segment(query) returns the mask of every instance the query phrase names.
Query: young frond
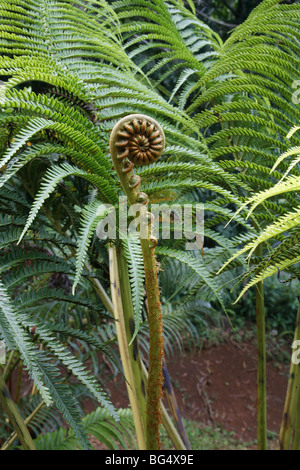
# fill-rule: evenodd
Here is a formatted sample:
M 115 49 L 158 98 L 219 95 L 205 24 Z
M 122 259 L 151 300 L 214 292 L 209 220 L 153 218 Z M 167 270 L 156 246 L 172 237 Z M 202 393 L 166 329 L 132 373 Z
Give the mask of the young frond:
M 93 201 L 93 202 L 85 206 L 82 211 L 81 220 L 81 224 L 79 229 L 78 246 L 76 254 L 76 273 L 72 289 L 74 295 L 74 293 L 82 272 L 87 255 L 89 246 L 92 238 L 100 221 L 106 217 L 109 212 L 105 205 L 98 201 Z
M 107 408 L 112 418 L 118 421 L 119 419 L 118 415 L 105 393 L 96 380 L 89 372 L 84 365 L 80 363 L 80 361 L 76 359 L 74 355 L 69 352 L 62 343 L 58 342 L 50 329 L 49 331 L 42 323 L 31 321 L 24 317 L 23 321 L 25 325 L 30 328 L 36 327 L 36 334 L 52 353 L 56 357 L 64 364 L 67 369 L 71 371 L 74 376 L 78 378 L 83 385 L 87 388 L 103 407 Z
M 218 284 L 211 273 L 207 270 L 207 266 L 205 265 L 204 261 L 186 252 L 169 248 L 163 247 L 158 247 L 157 252 L 159 256 L 164 256 L 176 259 L 182 263 L 186 264 L 191 270 L 195 272 L 214 294 L 218 300 L 224 310 L 225 310 L 222 298 L 219 292 L 218 293 L 219 288 Z
M 65 163 L 60 166 L 54 166 L 47 171 L 38 193 L 33 204 L 25 226 L 19 240 L 19 243 L 34 220 L 38 212 L 41 208 L 47 198 L 50 196 L 62 179 L 71 176 L 77 176 L 85 179 L 95 185 L 98 189 L 100 194 L 106 202 L 110 202 L 116 200 L 116 195 L 115 195 L 106 179 L 101 176 L 91 174 L 81 170 L 67 163 Z
M 131 411 L 128 409 L 119 409 L 118 413 L 120 417 L 120 421 L 117 428 L 111 419 L 108 412 L 98 407 L 97 409 L 83 418 L 83 425 L 85 433 L 96 438 L 107 446 L 109 450 L 130 449 L 137 447 L 134 436 L 134 425 Z M 82 449 L 82 445 L 75 433 L 69 432 L 68 435 L 62 427 L 60 430 L 49 433 L 39 437 L 34 441 L 38 450 L 69 450 Z
M 19 312 L 13 302 L 9 297 L 6 288 L 1 279 L 0 280 L 0 329 L 2 338 L 9 349 L 17 349 L 20 353 L 25 365 L 34 381 L 37 388 L 48 406 L 54 401 L 47 386 L 43 381 L 43 377 L 36 359 L 37 350 L 36 346 L 32 344 L 28 333 L 24 328 Z
M 133 339 L 138 332 L 140 325 L 142 321 L 142 306 L 144 298 L 144 277 L 145 279 L 143 259 L 139 238 L 137 233 L 133 233 L 126 238 L 122 239 L 122 243 L 124 251 L 124 255 L 127 262 L 131 288 L 131 292 L 134 315 L 135 328 Z

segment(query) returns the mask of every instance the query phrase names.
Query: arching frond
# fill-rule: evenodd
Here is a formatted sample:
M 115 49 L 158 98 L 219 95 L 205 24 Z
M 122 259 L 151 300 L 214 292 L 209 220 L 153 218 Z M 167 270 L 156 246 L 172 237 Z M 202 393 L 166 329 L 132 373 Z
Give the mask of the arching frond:
M 26 366 L 43 398 L 49 406 L 52 402 L 52 398 L 46 385 L 44 384 L 42 375 L 38 363 L 37 365 L 36 356 L 37 350 L 30 340 L 28 333 L 24 330 L 19 313 L 13 304 L 9 297 L 6 289 L 1 280 L 0 281 L 0 296 L 1 300 L 0 315 L 0 321 L 1 335 L 9 349 L 15 349 L 19 350 L 22 358 Z
M 293 270 L 293 268 L 300 260 L 298 253 L 298 236 L 297 232 L 300 222 L 300 213 L 299 202 L 297 196 L 297 191 L 299 191 L 299 175 L 287 176 L 288 170 L 278 183 L 263 191 L 257 193 L 246 201 L 237 212 L 238 213 L 247 206 L 250 206 L 247 217 L 257 212 L 257 207 L 263 204 L 270 198 L 274 198 L 277 196 L 288 198 L 291 191 L 296 193 L 294 206 L 292 210 L 285 211 L 281 216 L 270 220 L 266 227 L 255 237 L 236 253 L 228 259 L 222 269 L 224 268 L 239 256 L 247 253 L 248 260 L 252 256 L 255 250 L 260 245 L 277 240 L 281 241 L 269 250 L 267 259 L 251 269 L 249 274 L 254 274 L 253 279 L 248 282 L 241 292 L 237 300 L 252 286 L 256 284 L 260 281 L 282 270 Z M 285 152 L 278 158 L 278 164 L 293 153 Z M 275 164 L 271 172 L 279 165 Z
M 79 235 L 78 246 L 76 256 L 76 274 L 73 285 L 73 295 L 75 292 L 75 288 L 78 283 L 82 273 L 89 246 L 91 239 L 95 232 L 97 226 L 102 219 L 108 214 L 108 210 L 105 206 L 98 201 L 94 201 L 83 208 L 82 215 L 82 223 L 79 229 Z
M 197 258 L 193 256 L 188 253 L 178 250 L 162 247 L 158 247 L 157 250 L 158 255 L 163 256 L 168 256 L 176 259 L 183 263 L 187 264 L 201 279 L 213 292 L 223 308 L 224 306 L 221 295 L 218 291 L 219 287 L 216 281 L 206 268 L 204 263 L 199 257 Z
M 135 329 L 133 337 L 138 333 L 140 325 L 142 321 L 142 306 L 144 299 L 144 283 L 145 277 L 143 259 L 142 252 L 139 239 L 137 233 L 134 233 L 123 239 L 122 242 L 124 250 L 124 255 L 126 259 L 128 265 L 128 269 L 130 281 L 133 308 L 135 324 Z
M 83 425 L 86 433 L 104 443 L 109 450 L 130 449 L 135 448 L 136 444 L 134 437 L 134 429 L 132 415 L 131 411 L 128 409 L 122 409 L 118 410 L 120 418 L 120 422 L 117 429 L 108 413 L 99 408 L 88 415 L 83 419 Z M 58 431 L 48 433 L 34 440 L 38 450 L 74 450 L 77 448 L 82 449 L 82 446 L 74 433 L 69 433 L 68 436 L 63 428 Z

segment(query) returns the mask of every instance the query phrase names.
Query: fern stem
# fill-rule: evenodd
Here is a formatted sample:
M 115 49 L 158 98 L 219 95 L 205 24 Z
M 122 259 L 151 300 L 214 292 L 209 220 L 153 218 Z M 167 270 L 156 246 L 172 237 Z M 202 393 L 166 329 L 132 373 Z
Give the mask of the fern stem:
M 18 403 L 20 399 L 21 387 L 22 380 L 23 368 L 23 363 L 21 362 L 18 368 L 17 377 L 16 391 L 15 396 L 15 402 Z
M 122 248 L 118 247 L 116 250 L 119 274 L 119 278 L 124 316 L 124 322 L 126 333 L 129 355 L 130 353 L 130 362 L 132 370 L 134 384 L 138 405 L 138 411 L 142 425 L 144 438 L 145 438 L 146 420 L 145 421 L 146 411 L 146 388 L 147 384 L 144 379 L 141 364 L 138 341 L 137 337 L 133 338 L 135 331 L 134 313 L 132 301 L 130 283 L 127 263 Z
M 166 396 L 169 406 L 172 415 L 176 425 L 176 429 L 170 425 L 170 420 L 169 416 L 165 416 L 166 411 L 164 406 L 162 404 L 162 419 L 164 426 L 168 433 L 176 449 L 182 449 L 187 450 L 192 449 L 184 426 L 181 417 L 176 398 L 171 382 L 166 363 L 164 357 L 162 360 L 162 367 L 164 387 L 164 395 Z M 146 298 L 145 305 L 148 317 L 148 301 Z M 178 434 L 180 438 L 180 441 L 178 441 Z M 174 436 L 173 428 L 174 428 L 175 434 Z M 148 372 L 147 374 L 147 381 L 148 379 Z
M 2 376 L 0 376 L 0 402 L 1 406 L 8 416 L 9 419 L 14 428 L 16 433 L 19 438 L 22 445 L 25 450 L 36 450 L 35 446 L 30 434 L 24 421 L 16 405 L 13 400 L 5 383 Z
M 189 444 L 188 445 L 183 441 L 182 437 L 178 431 L 175 427 L 164 405 L 161 402 L 162 418 L 162 422 L 166 431 L 167 431 L 168 435 L 170 438 L 176 450 L 187 450 L 191 448 Z M 146 381 L 148 381 L 148 372 L 144 364 L 141 361 L 141 366 L 143 371 L 143 375 L 144 375 Z M 184 429 L 184 432 L 186 435 L 185 431 Z
M 259 281 L 256 286 L 256 314 L 257 336 L 257 442 L 258 450 L 267 450 L 267 422 L 266 399 L 266 355 L 265 332 L 265 321 L 264 298 L 264 294 L 263 281 Z M 262 258 L 262 245 L 260 244 L 256 250 L 256 255 L 258 258 Z
M 292 447 L 291 445 L 292 450 L 300 450 L 300 423 L 299 414 L 300 392 L 300 370 L 299 365 L 296 365 L 295 370 L 293 393 L 294 398 L 293 401 L 293 407 L 291 411 L 293 419 L 293 428 Z
M 190 448 L 190 446 L 186 432 L 182 423 L 179 410 L 177 409 L 176 415 L 174 415 L 175 422 L 178 427 L 178 432 L 169 417 L 165 407 L 161 403 L 162 411 L 162 418 L 163 424 L 168 434 L 176 449 L 180 450 L 183 449 L 185 450 Z M 112 302 L 99 280 L 93 277 L 88 277 L 88 279 L 93 286 L 97 295 L 108 312 L 114 317 L 114 307 Z M 48 209 L 43 208 L 43 211 L 57 231 L 62 235 L 63 231 L 58 221 L 57 222 Z M 166 374 L 165 380 L 169 380 L 167 368 L 165 365 L 164 371 L 164 375 Z M 69 248 L 74 257 L 76 253 L 76 250 L 70 245 Z M 87 270 L 91 270 L 89 265 L 86 260 L 84 264 Z M 174 411 L 174 407 L 171 407 L 172 415 Z M 146 383 L 148 383 L 148 372 L 147 377 Z M 33 387 L 32 395 L 35 390 Z M 173 390 L 171 395 L 174 396 Z
M 162 397 L 162 383 L 163 379 L 162 372 L 163 345 L 161 308 L 155 255 L 154 248 L 150 248 L 146 240 L 141 240 L 141 244 L 143 253 L 146 288 L 149 311 L 148 322 L 149 320 L 149 367 L 148 376 L 147 399 L 147 448 L 151 450 L 159 449 L 160 445 L 159 430 L 159 426 L 161 419 L 160 401 Z
M 160 437 L 159 428 L 161 420 L 162 372 L 163 345 L 161 309 L 155 252 L 157 241 L 151 234 L 152 219 L 151 214 L 147 212 L 147 206 L 148 200 L 147 195 L 140 191 L 140 177 L 133 172 L 134 164 L 146 164 L 158 159 L 164 148 L 165 137 L 161 126 L 153 119 L 147 116 L 138 114 L 127 116 L 119 121 L 112 130 L 110 141 L 110 151 L 114 166 L 130 205 L 139 204 L 140 221 L 139 230 L 144 266 L 146 290 L 149 310 L 148 314 L 149 328 L 149 371 L 147 389 L 146 434 L 146 445 L 148 450 L 156 450 L 160 448 Z
M 7 361 L 5 367 L 3 374 L 3 379 L 5 382 L 8 378 L 10 371 L 10 367 L 12 363 L 15 351 L 13 349 L 10 353 Z
M 114 310 L 113 305 L 110 299 L 102 285 L 98 279 L 92 277 L 88 277 L 88 279 L 93 286 L 99 298 L 103 304 L 106 310 L 113 316 L 114 316 Z M 86 261 L 85 262 L 85 266 L 87 270 L 90 270 L 90 267 Z
M 27 426 L 45 404 L 44 400 L 43 402 L 42 400 L 39 404 L 32 412 L 24 421 L 25 425 Z M 0 450 L 8 450 L 10 446 L 11 446 L 18 436 L 16 432 L 14 432 L 6 442 L 2 445 Z
M 170 380 L 169 376 L 167 372 L 165 362 L 163 358 L 163 369 L 164 383 L 164 387 L 167 393 L 165 393 L 169 406 L 172 411 L 172 414 L 175 420 L 177 429 L 178 429 L 181 438 L 184 445 L 185 450 L 191 450 L 191 445 L 188 438 L 185 428 L 182 421 L 177 402 Z M 164 421 L 164 414 L 163 416 L 163 423 Z
M 17 358 L 14 364 L 12 365 L 13 358 L 16 351 L 11 351 L 8 357 L 3 374 L 3 379 L 5 382 L 7 381 L 17 365 L 18 365 L 20 358 Z
M 187 450 L 191 448 L 184 426 L 182 422 L 179 410 L 175 403 L 170 409 L 175 420 L 177 430 L 172 422 L 164 405 L 161 402 L 162 418 L 162 422 L 164 427 L 176 450 Z M 94 287 L 97 294 L 107 310 L 114 317 L 114 308 L 111 300 L 98 279 L 94 278 L 89 278 Z M 164 381 L 169 383 L 169 387 L 166 391 L 167 399 L 171 401 L 174 396 L 174 392 L 170 380 L 166 365 L 163 359 L 163 371 Z M 140 365 L 144 377 L 145 383 L 148 383 L 148 371 L 140 358 Z M 122 284 L 122 278 L 128 277 L 128 272 L 123 272 L 123 276 L 119 277 Z M 127 298 L 130 299 L 130 291 Z M 86 263 L 87 270 L 89 268 Z
M 279 438 L 279 446 L 280 450 L 290 450 L 291 440 L 292 438 L 292 449 L 299 449 L 300 445 L 299 436 L 299 426 L 300 422 L 299 417 L 299 409 L 300 379 L 300 375 L 299 366 L 291 359 L 289 377 L 283 414 Z M 294 335 L 294 341 L 300 341 L 300 298 L 299 300 L 296 324 Z M 293 439 L 292 436 L 293 430 L 294 432 Z
M 118 258 L 115 246 L 111 245 L 110 244 L 109 251 L 110 274 L 112 299 L 114 308 L 114 315 L 118 341 L 120 352 L 128 393 L 133 415 L 135 426 L 139 450 L 146 450 L 144 423 L 143 422 L 143 394 L 139 392 L 142 391 L 142 383 L 137 374 L 137 368 L 132 366 L 135 361 L 138 364 L 135 358 L 137 354 L 135 342 L 130 346 L 128 346 L 131 338 L 127 331 L 125 322 L 118 265 Z

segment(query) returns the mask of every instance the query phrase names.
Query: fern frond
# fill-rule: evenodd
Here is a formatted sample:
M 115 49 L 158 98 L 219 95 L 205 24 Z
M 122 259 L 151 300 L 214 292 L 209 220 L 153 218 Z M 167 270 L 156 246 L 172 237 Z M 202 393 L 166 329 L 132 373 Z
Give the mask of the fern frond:
M 111 202 L 111 198 L 115 200 L 115 195 L 111 189 L 106 179 L 101 176 L 94 175 L 81 170 L 67 163 L 60 166 L 62 167 L 56 166 L 51 167 L 46 174 L 33 204 L 25 226 L 18 242 L 20 242 L 33 221 L 44 202 L 51 194 L 62 179 L 71 176 L 79 176 L 96 185 L 103 196 L 106 202 Z
M 70 304 L 77 305 L 88 308 L 88 309 L 103 313 L 102 310 L 102 305 L 95 303 L 83 298 L 79 295 L 68 295 L 61 289 L 40 288 L 38 291 L 30 291 L 25 294 L 19 296 L 18 299 L 25 309 L 36 303 L 40 302 L 44 300 L 53 300 L 62 301 Z
M 0 167 L 3 167 L 22 146 L 26 144 L 26 142 L 30 140 L 32 136 L 44 129 L 54 124 L 51 120 L 48 120 L 40 118 L 36 118 L 31 120 L 27 127 L 24 128 L 19 134 L 15 141 L 11 147 L 4 155 L 0 161 Z
M 142 306 L 144 298 L 144 280 L 145 276 L 144 269 L 143 257 L 141 248 L 139 238 L 137 233 L 134 233 L 126 238 L 122 239 L 122 243 L 124 250 L 124 255 L 127 262 L 131 288 L 131 292 L 134 316 L 135 325 L 135 329 L 133 337 L 134 338 L 138 332 L 142 319 L 141 312 L 142 314 Z
M 84 266 L 84 262 L 86 258 L 88 249 L 91 239 L 95 232 L 97 226 L 102 219 L 108 214 L 108 210 L 106 206 L 96 200 L 89 204 L 84 207 L 82 211 L 81 224 L 79 230 L 78 246 L 76 254 L 76 271 L 75 278 L 73 284 L 72 291 L 74 295 L 75 289 L 78 283 Z
M 176 259 L 181 262 L 187 264 L 191 270 L 195 272 L 201 279 L 205 285 L 209 287 L 216 297 L 224 310 L 225 310 L 224 304 L 221 296 L 218 291 L 219 287 L 216 281 L 208 270 L 203 261 L 199 258 L 197 258 L 185 252 L 179 250 L 175 250 L 170 248 L 161 247 L 157 247 L 156 250 L 158 255 L 165 256 Z
M 66 350 L 64 345 L 58 342 L 54 337 L 51 331 L 47 330 L 40 322 L 31 322 L 24 318 L 24 324 L 30 328 L 36 327 L 36 333 L 40 339 L 49 349 L 72 373 L 75 376 L 80 380 L 100 403 L 109 411 L 111 416 L 117 421 L 119 420 L 117 413 L 104 392 L 100 387 L 96 380 L 87 370 L 70 352 Z
M 243 288 L 235 302 L 235 303 L 238 302 L 248 289 L 255 285 L 262 280 L 267 278 L 281 271 L 283 271 L 300 262 L 300 256 L 296 256 L 291 259 L 285 259 L 282 261 L 277 263 L 276 266 L 269 266 L 256 276 Z
M 91 447 L 88 440 L 88 436 L 84 429 L 76 400 L 69 386 L 63 382 L 60 372 L 49 360 L 49 357 L 42 351 L 38 351 L 38 362 L 41 373 L 42 373 L 43 381 L 47 387 L 58 409 L 71 427 L 74 434 L 83 448 L 83 449 L 87 450 Z
M 21 323 L 19 313 L 10 299 L 7 293 L 6 289 L 1 280 L 0 281 L 0 321 L 1 335 L 9 349 L 17 349 L 20 353 L 23 360 L 37 388 L 48 405 L 52 404 L 52 398 L 48 388 L 43 382 L 41 372 L 36 360 L 36 356 L 37 350 L 30 340 L 28 333 L 24 329 Z
M 123 409 L 118 410 L 120 418 L 120 422 L 117 429 L 111 420 L 108 412 L 98 407 L 95 411 L 87 415 L 83 420 L 83 425 L 86 433 L 94 437 L 105 444 L 110 450 L 125 449 L 130 449 L 135 448 L 136 444 L 133 436 L 134 432 L 134 428 L 131 410 Z M 81 448 L 80 444 L 73 433 L 68 433 L 68 436 L 62 427 L 60 430 L 39 437 L 34 441 L 38 450 L 73 450 L 77 448 Z

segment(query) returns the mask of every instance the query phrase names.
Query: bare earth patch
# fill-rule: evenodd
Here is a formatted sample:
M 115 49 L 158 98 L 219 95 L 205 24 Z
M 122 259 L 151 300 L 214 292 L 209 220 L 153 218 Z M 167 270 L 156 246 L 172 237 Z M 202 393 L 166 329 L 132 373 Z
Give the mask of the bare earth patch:
M 219 426 L 228 431 L 233 431 L 236 437 L 244 442 L 253 441 L 256 437 L 256 349 L 253 342 L 242 344 L 229 340 L 222 344 L 206 347 L 192 354 L 188 352 L 185 355 L 167 359 L 167 365 L 182 416 L 199 422 L 204 425 Z M 287 384 L 289 365 L 282 365 L 276 366 L 272 360 L 267 362 L 267 386 L 268 430 L 278 435 L 280 428 Z M 116 378 L 106 384 L 113 403 L 118 408 L 128 407 L 128 401 L 126 388 L 119 374 Z

